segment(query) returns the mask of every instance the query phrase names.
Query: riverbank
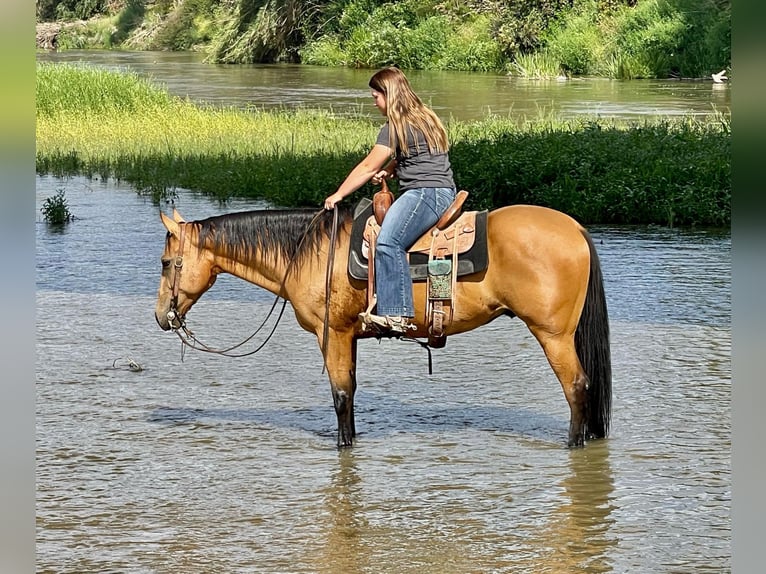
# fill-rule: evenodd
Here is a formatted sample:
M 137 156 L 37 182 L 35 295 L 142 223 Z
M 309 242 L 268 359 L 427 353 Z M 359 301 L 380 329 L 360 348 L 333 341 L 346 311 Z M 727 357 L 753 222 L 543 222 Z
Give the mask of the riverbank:
M 42 174 L 114 177 L 128 182 L 159 200 L 179 188 L 192 189 L 224 200 L 233 197 L 261 198 L 282 206 L 318 206 L 368 150 L 379 126 L 365 117 L 339 117 L 327 111 L 272 112 L 202 107 L 171 96 L 136 75 L 62 65 L 39 64 L 37 75 L 37 173 Z M 453 168 L 458 186 L 470 191 L 469 207 L 492 208 L 514 203 L 532 203 L 560 209 L 587 223 L 630 223 L 681 226 L 729 226 L 731 196 L 730 123 L 726 115 L 702 121 L 690 118 L 619 124 L 595 118 L 575 121 L 540 118 L 519 123 L 507 118 L 491 117 L 475 122 L 448 121 Z M 349 202 L 371 194 L 373 190 L 365 186 Z
M 214 0 L 148 3 L 136 0 L 114 0 L 104 5 L 83 0 L 38 2 L 38 20 L 48 26 L 45 33 L 38 29 L 38 47 L 60 49 L 107 49 L 203 52 L 208 62 L 233 64 L 289 62 L 335 67 L 376 68 L 394 64 L 405 69 L 500 72 L 524 78 L 540 78 L 585 76 L 626 79 L 643 78 L 711 78 L 711 74 L 731 69 L 731 17 L 729 0 L 673 0 L 587 0 L 575 3 L 563 0 L 530 0 L 523 2 L 434 2 L 426 0 L 399 2 L 352 0 L 303 3 L 286 0 L 242 5 Z

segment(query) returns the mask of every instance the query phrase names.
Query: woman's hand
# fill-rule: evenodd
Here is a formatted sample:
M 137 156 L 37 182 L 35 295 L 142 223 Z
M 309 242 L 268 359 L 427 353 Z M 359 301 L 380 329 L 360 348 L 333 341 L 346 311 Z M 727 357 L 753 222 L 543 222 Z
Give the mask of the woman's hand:
M 386 170 L 382 169 L 374 174 L 371 180 L 373 184 L 377 185 L 381 184 L 383 180 L 391 178 L 393 175 Z
M 336 207 L 334 206 L 344 198 L 337 192 L 325 198 L 324 205 L 325 210 L 332 210 Z

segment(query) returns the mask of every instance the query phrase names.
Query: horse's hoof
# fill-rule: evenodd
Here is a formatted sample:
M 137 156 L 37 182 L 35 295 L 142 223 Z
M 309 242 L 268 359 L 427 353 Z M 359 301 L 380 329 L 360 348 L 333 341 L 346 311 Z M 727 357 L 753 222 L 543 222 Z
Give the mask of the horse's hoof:
M 353 446 L 353 437 L 345 433 L 338 436 L 337 445 L 338 449 L 349 448 Z

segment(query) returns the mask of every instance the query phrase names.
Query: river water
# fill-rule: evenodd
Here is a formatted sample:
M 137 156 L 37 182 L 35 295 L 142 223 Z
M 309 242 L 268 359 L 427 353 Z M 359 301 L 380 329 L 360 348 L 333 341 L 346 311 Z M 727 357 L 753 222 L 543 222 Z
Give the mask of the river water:
M 555 116 L 568 119 L 587 116 L 636 120 L 655 117 L 688 116 L 703 117 L 718 112 L 729 113 L 731 104 L 731 92 L 728 84 L 716 84 L 711 81 L 638 80 L 624 81 L 602 79 L 530 80 L 492 73 L 408 71 L 407 74 L 420 97 L 445 119 L 475 120 L 490 114 L 507 115 L 517 118 L 531 118 Z M 38 61 L 81 63 L 116 70 L 131 70 L 164 86 L 173 94 L 209 104 L 244 107 L 251 106 L 265 109 L 297 107 L 331 109 L 338 113 L 380 117 L 372 102 L 367 85 L 372 70 L 294 65 L 215 65 L 204 63 L 201 53 L 88 51 L 37 52 Z
M 445 349 L 434 351 L 434 374 L 428 375 L 424 350 L 398 341 L 361 341 L 359 351 L 356 446 L 340 452 L 335 447 L 336 419 L 317 341 L 286 314 L 268 345 L 257 355 L 236 360 L 182 350 L 176 337 L 157 328 L 153 315 L 164 237 L 157 206 L 126 185 L 75 178 L 65 182 L 42 176 L 37 180 L 37 207 L 62 188 L 76 220 L 59 230 L 37 218 L 37 571 L 43 573 L 461 573 L 719 573 L 731 571 L 731 299 L 731 241 L 728 233 L 647 228 L 592 228 L 603 266 L 610 315 L 615 396 L 612 436 L 575 451 L 566 449 L 568 409 L 562 392 L 538 345 L 519 320 L 498 320 L 478 330 L 449 338 Z M 274 298 L 264 291 L 235 278 L 222 277 L 189 314 L 189 327 L 216 347 L 241 340 L 264 318 Z M 188 220 L 263 206 L 246 200 L 222 204 L 182 191 L 174 204 Z

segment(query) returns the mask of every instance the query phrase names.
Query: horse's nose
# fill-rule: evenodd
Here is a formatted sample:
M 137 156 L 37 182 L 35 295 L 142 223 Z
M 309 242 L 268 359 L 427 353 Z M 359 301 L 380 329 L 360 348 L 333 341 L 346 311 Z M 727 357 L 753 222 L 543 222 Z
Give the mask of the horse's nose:
M 161 319 L 159 314 L 155 313 L 155 319 L 160 328 L 165 331 L 169 330 L 170 327 L 167 321 L 163 322 Z

